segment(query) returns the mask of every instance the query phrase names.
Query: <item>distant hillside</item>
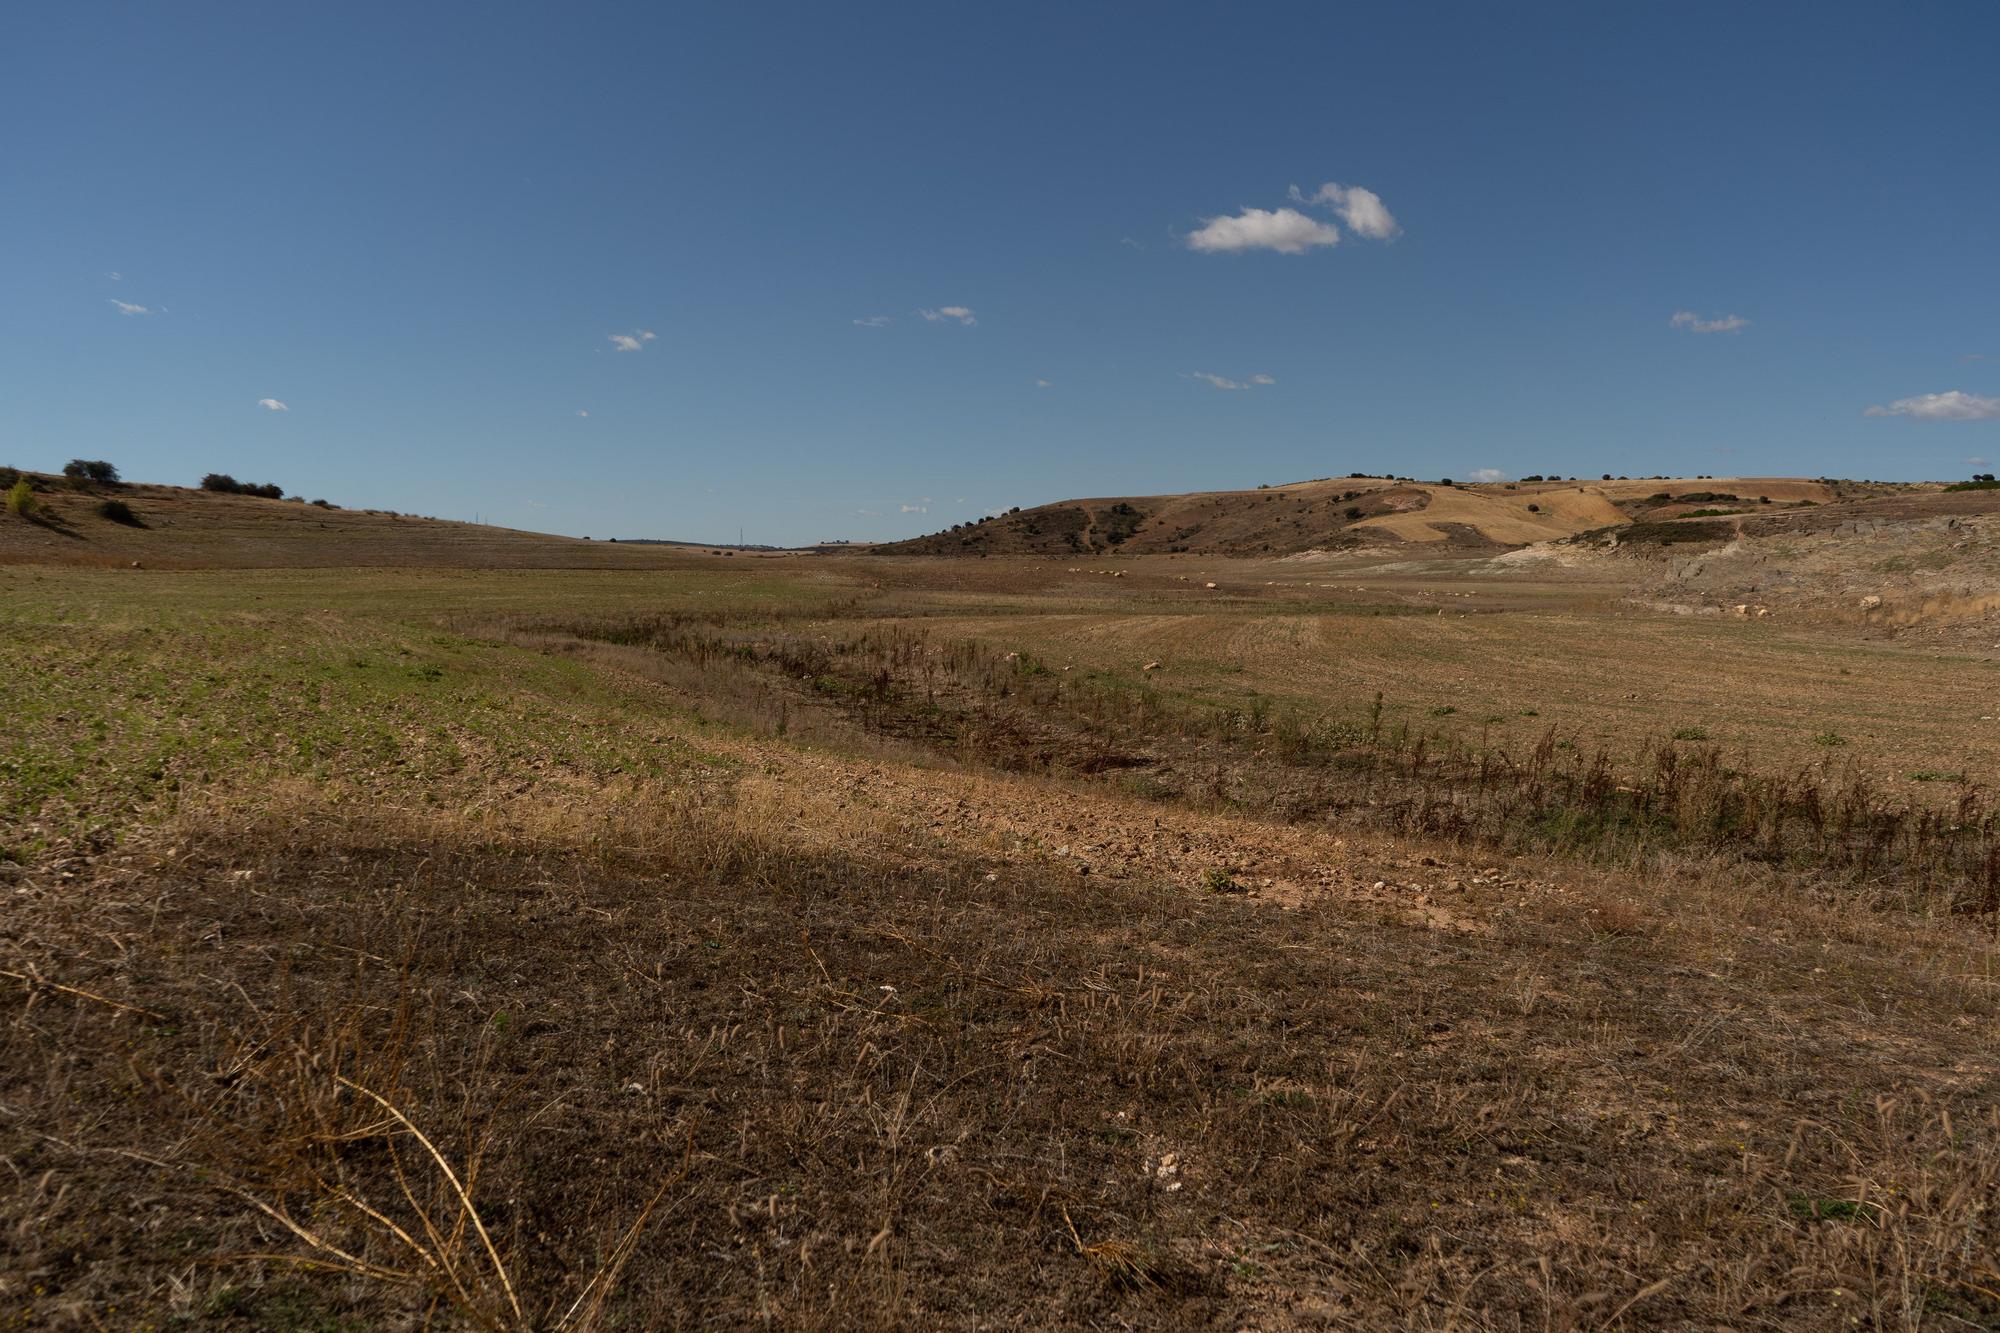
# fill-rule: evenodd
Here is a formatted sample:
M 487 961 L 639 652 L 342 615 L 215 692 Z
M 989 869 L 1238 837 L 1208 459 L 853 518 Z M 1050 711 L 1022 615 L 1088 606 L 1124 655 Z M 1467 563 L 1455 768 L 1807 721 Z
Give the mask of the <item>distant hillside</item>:
M 1927 489 L 1806 508 L 1753 506 L 1707 516 L 1638 522 L 1587 534 L 1558 547 L 1511 553 L 1504 560 L 1530 564 L 1544 560 L 1615 568 L 1634 582 L 1642 602 L 1688 614 L 1770 615 L 1849 624 L 1874 634 L 1965 641 L 1991 647 L 2000 636 L 2000 489 Z
M 1413 544 L 1437 548 L 1506 549 L 1642 521 L 1664 521 L 1714 508 L 1822 505 L 1883 493 L 1896 487 L 1774 478 L 1701 478 L 1498 483 L 1454 485 L 1383 478 L 1340 477 L 1251 490 L 1071 500 L 1020 510 L 876 549 L 883 552 L 962 556 L 1003 555 L 1071 556 L 1108 553 L 1260 556 Z
M 661 566 L 677 557 L 670 551 L 376 511 L 321 507 L 301 501 L 147 484 L 124 484 L 77 491 L 64 478 L 26 473 L 39 487 L 35 516 L 27 519 L 0 509 L 0 564 L 34 563 L 158 568 L 265 567 L 523 567 L 616 568 Z M 103 507 L 114 500 L 129 509 L 129 516 L 107 517 Z

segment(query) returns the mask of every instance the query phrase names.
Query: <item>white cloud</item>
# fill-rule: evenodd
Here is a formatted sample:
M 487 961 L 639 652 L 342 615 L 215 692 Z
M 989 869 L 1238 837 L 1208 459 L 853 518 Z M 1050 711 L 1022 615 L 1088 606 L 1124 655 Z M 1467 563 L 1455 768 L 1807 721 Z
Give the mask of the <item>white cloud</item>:
M 1735 333 L 1750 325 L 1751 321 L 1735 314 L 1705 319 L 1690 311 L 1681 310 L 1674 313 L 1669 322 L 1671 327 L 1682 328 L 1697 334 L 1722 333 Z
M 1044 378 L 1038 378 L 1035 382 L 1036 387 L 1043 389 L 1048 389 L 1054 387 L 1052 381 Z
M 1977 467 L 1986 465 L 1991 461 L 1987 458 L 1982 456 L 1973 456 L 1962 460 L 1966 465 Z
M 969 307 L 953 305 L 940 307 L 935 309 L 919 309 L 916 313 L 928 322 L 936 323 L 940 322 L 955 321 L 964 326 L 976 326 L 977 320 L 973 312 Z
M 112 281 L 118 281 L 122 280 L 122 273 L 118 271 L 111 271 L 106 274 L 107 278 Z
M 290 410 L 287 404 L 274 398 L 266 397 L 258 400 L 257 405 L 267 410 L 275 412 L 286 412 Z
M 591 415 L 588 410 L 578 409 L 575 414 L 578 418 L 587 418 Z
M 1119 244 L 1138 250 L 1145 250 L 1145 246 L 1130 236 L 1125 236 L 1120 238 Z
M 1354 234 L 1370 239 L 1388 240 L 1402 233 L 1402 228 L 1377 194 L 1365 188 L 1343 186 L 1337 183 L 1325 183 L 1311 195 L 1305 195 L 1297 185 L 1290 187 L 1289 196 L 1293 201 L 1333 209 Z
M 1189 248 L 1208 253 L 1229 253 L 1268 248 L 1279 253 L 1300 254 L 1316 246 L 1329 246 L 1339 243 L 1339 229 L 1289 208 L 1270 210 L 1245 208 L 1236 217 L 1212 217 L 1185 239 Z
M 1192 372 L 1182 377 L 1201 381 L 1221 390 L 1244 390 L 1276 384 L 1275 378 L 1265 374 L 1252 375 L 1247 381 L 1239 381 L 1209 372 Z
M 899 511 L 906 514 L 913 513 L 928 513 L 928 506 L 920 504 L 916 505 L 908 504 L 902 504 Z
M 1904 416 L 1921 420 L 1950 420 L 1963 421 L 2000 419 L 2000 397 L 1987 397 L 1954 390 L 1895 400 L 1887 406 L 1876 405 L 1868 408 L 1864 414 L 1873 417 Z
M 631 334 L 618 334 L 608 335 L 608 340 L 612 342 L 619 352 L 637 352 L 642 350 L 644 343 L 655 340 L 657 335 L 649 330 L 638 330 Z
M 146 316 L 155 313 L 153 309 L 140 305 L 126 302 L 111 298 L 109 303 L 114 305 L 122 315 L 131 316 Z
M 883 327 L 893 322 L 893 317 L 886 315 L 875 315 L 853 319 L 852 323 L 857 326 L 871 328 Z
M 1476 483 L 1488 484 L 1502 482 L 1507 479 L 1507 473 L 1491 468 L 1481 468 L 1471 471 L 1468 475 L 1470 480 Z

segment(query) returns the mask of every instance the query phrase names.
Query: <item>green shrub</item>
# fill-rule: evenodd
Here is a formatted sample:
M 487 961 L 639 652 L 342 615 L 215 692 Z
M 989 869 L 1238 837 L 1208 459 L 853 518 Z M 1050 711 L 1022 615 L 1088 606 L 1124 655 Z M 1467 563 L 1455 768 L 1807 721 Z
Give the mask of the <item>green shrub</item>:
M 1679 728 L 1673 732 L 1673 739 L 1683 741 L 1705 741 L 1709 739 L 1708 733 L 1701 726 Z
M 26 477 L 18 477 L 6 494 L 6 506 L 8 511 L 19 517 L 28 518 L 35 514 L 39 506 L 39 502 L 34 492 L 34 488 Z
M 102 501 L 96 507 L 97 514 L 109 521 L 132 527 L 144 527 L 145 525 L 125 500 L 113 498 Z
M 1830 730 L 1818 734 L 1813 737 L 1813 743 L 1826 747 L 1837 747 L 1844 746 L 1848 743 L 1845 737 L 1836 732 Z
M 1245 892 L 1244 888 L 1238 884 L 1228 870 L 1220 867 L 1209 867 L 1202 875 L 1203 886 L 1207 891 L 1217 894 L 1229 894 Z

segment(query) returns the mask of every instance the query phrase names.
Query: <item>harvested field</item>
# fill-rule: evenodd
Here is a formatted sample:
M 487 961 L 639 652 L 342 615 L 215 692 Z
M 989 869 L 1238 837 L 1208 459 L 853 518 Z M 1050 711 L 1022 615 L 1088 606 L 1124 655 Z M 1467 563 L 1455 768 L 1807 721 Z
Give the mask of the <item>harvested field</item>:
M 1999 1172 L 1991 916 L 1974 879 L 1933 899 L 1888 890 L 1909 868 L 1773 863 L 1700 839 L 1493 842 L 1409 817 L 1409 745 L 1361 773 L 1378 804 L 1304 805 L 1286 710 L 1397 710 L 1384 724 L 1466 756 L 1544 724 L 1618 748 L 1695 713 L 1747 762 L 1789 764 L 1836 709 L 1857 766 L 1991 765 L 1982 735 L 1954 745 L 1936 701 L 1976 698 L 1985 664 L 1775 628 L 1630 613 L 1593 581 L 1451 580 L 1435 566 L 1330 576 L 1322 566 L 1138 562 L 1122 580 L 1039 563 L 664 557 L 656 571 L 0 571 L 5 610 L 6 1043 L 7 1299 L 30 1324 L 375 1325 L 805 1324 L 1640 1325 L 1955 1327 L 1998 1317 L 1986 1206 Z M 948 655 L 833 653 L 817 668 L 799 646 L 883 634 Z M 1909 780 L 1907 800 L 1946 804 L 1963 784 Z M 1525 696 L 1547 717 L 1484 721 Z

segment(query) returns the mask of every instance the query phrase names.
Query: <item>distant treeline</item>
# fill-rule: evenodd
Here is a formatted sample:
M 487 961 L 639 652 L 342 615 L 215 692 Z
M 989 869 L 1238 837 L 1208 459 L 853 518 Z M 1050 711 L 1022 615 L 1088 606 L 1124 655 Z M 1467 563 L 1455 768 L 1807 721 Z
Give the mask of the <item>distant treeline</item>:
M 227 474 L 212 473 L 204 475 L 200 483 L 200 488 L 205 491 L 221 493 L 247 495 L 273 499 L 282 499 L 285 494 L 284 489 L 276 483 L 256 484 L 240 482 Z

